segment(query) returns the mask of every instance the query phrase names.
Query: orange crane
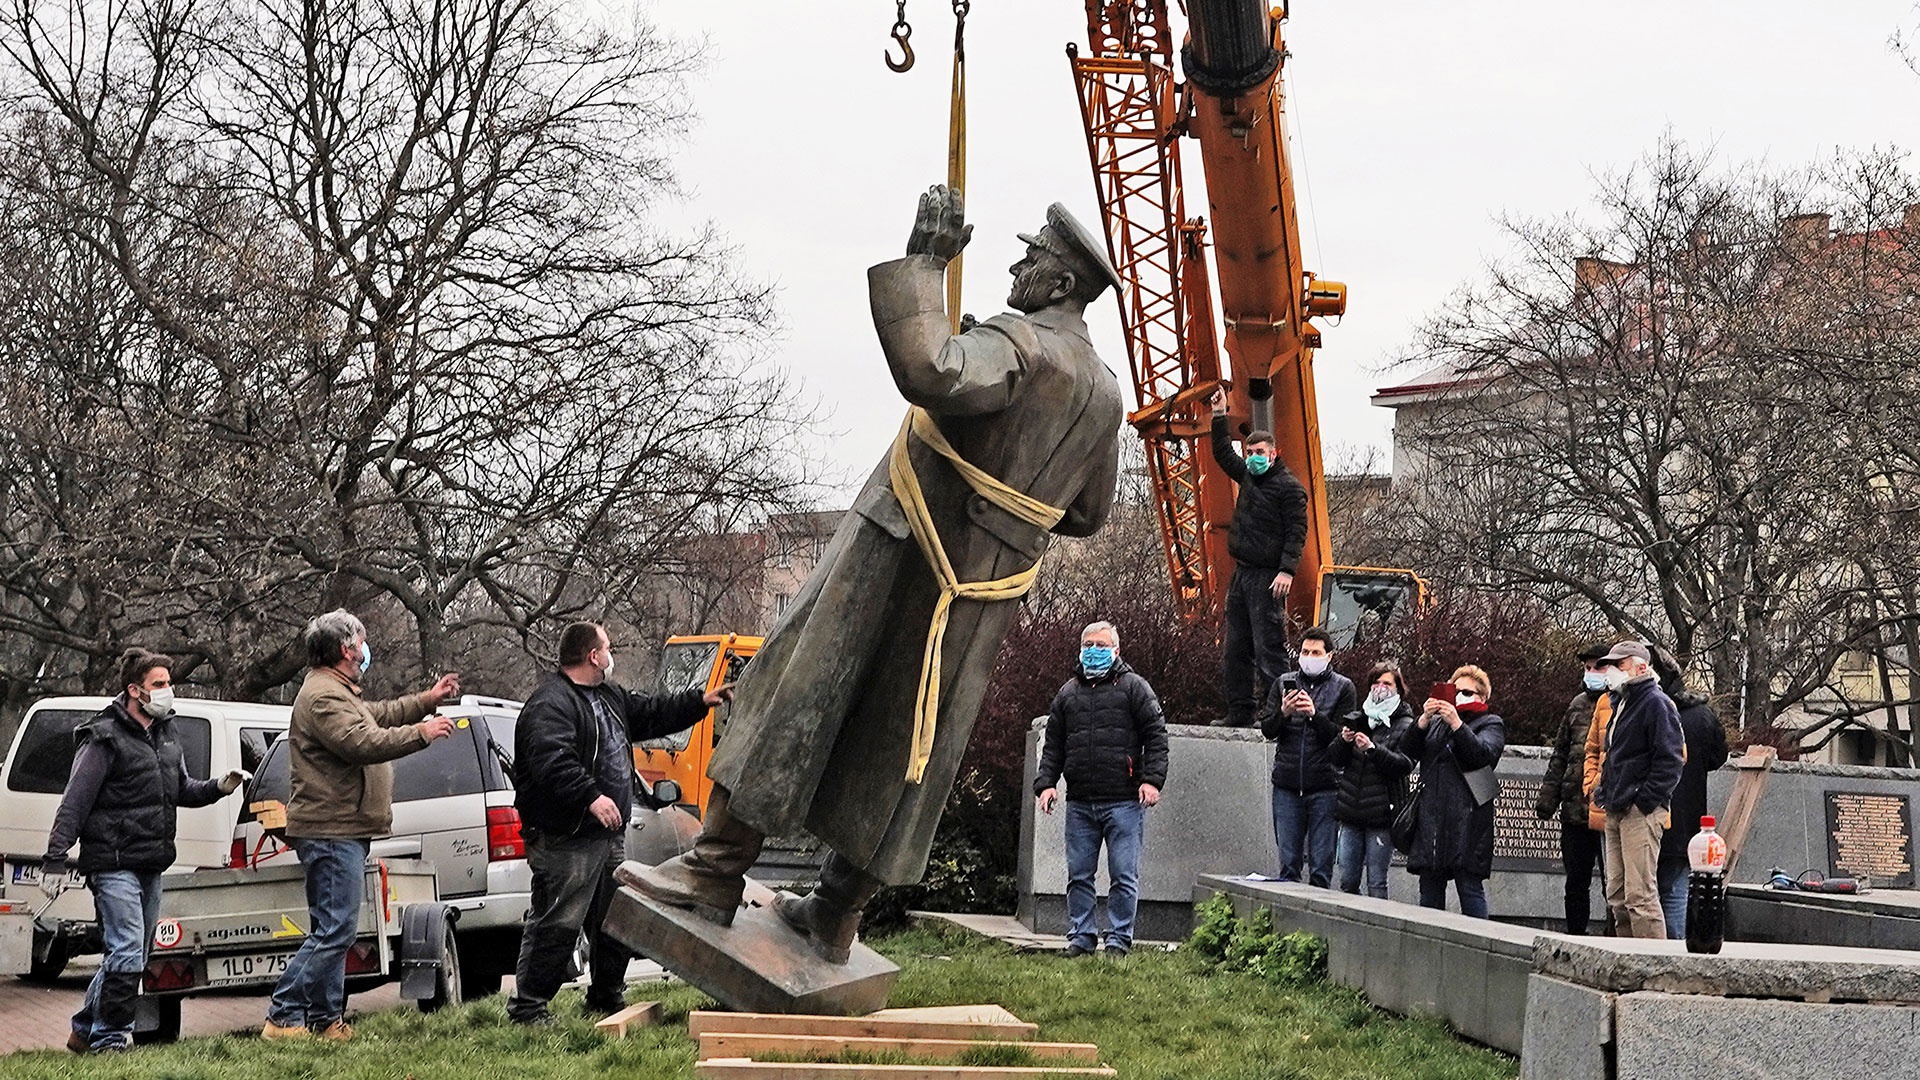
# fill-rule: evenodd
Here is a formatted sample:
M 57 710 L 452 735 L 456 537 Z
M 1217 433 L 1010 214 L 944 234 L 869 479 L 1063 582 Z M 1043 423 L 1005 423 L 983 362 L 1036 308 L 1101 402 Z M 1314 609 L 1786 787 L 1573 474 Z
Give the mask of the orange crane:
M 1087 0 L 1089 51 L 1068 47 L 1112 260 L 1124 284 L 1121 300 L 1126 349 L 1139 407 L 1128 417 L 1144 441 L 1172 583 L 1183 609 L 1194 618 L 1219 611 L 1232 567 L 1225 545 L 1236 492 L 1209 452 L 1210 395 L 1225 382 L 1234 430 L 1272 429 L 1281 458 L 1308 490 L 1310 521 L 1287 612 L 1297 624 L 1321 623 L 1349 642 L 1372 619 L 1384 619 L 1419 602 L 1425 586 L 1411 571 L 1333 565 L 1312 364 L 1321 336 L 1311 320 L 1345 312 L 1346 285 L 1317 278 L 1303 268 L 1288 151 L 1283 85 L 1285 8 L 1267 9 L 1260 0 L 1185 0 L 1189 34 L 1179 54 L 1184 81 L 1174 74 L 1175 45 L 1165 0 Z M 1207 221 L 1187 214 L 1178 139 L 1198 140 L 1213 225 L 1213 272 L 1209 272 Z M 1216 278 L 1231 379 L 1222 379 L 1212 277 Z

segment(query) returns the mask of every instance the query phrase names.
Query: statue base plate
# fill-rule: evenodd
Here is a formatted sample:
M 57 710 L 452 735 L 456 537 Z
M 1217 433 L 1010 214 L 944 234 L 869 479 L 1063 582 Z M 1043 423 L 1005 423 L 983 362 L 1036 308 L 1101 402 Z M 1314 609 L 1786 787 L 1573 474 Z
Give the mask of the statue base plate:
M 661 904 L 623 884 L 611 901 L 603 930 L 620 943 L 656 962 L 728 1008 L 739 1012 L 863 1015 L 883 1009 L 899 967 L 857 941 L 846 964 L 831 964 L 821 957 L 772 910 L 773 892 L 748 878 L 744 904 L 729 927 L 721 927 L 688 910 Z

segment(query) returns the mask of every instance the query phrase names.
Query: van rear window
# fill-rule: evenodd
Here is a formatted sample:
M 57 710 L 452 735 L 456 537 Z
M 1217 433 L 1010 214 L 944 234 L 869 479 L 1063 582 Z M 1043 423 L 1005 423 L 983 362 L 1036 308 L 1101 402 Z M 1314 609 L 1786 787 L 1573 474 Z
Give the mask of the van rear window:
M 394 799 L 401 802 L 477 793 L 486 789 L 471 722 L 469 728 L 457 728 L 452 737 L 436 741 L 422 750 L 393 761 Z M 291 745 L 287 739 L 279 739 L 269 750 L 249 797 L 254 800 L 269 799 L 285 802 L 290 799 L 290 767 Z
M 14 765 L 7 779 L 7 789 L 26 793 L 62 794 L 70 775 L 75 751 L 74 730 L 97 715 L 94 711 L 50 709 L 34 712 L 19 740 Z M 206 778 L 209 770 L 211 733 L 209 722 L 203 718 L 176 716 L 174 726 L 189 772 L 195 777 Z

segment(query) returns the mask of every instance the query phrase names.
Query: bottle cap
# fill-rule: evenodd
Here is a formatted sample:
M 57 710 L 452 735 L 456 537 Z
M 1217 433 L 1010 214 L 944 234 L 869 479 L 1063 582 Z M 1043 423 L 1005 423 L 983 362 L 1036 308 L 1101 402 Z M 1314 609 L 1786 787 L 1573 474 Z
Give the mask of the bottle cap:
M 1714 816 L 1710 815 L 1703 815 L 1700 822 L 1702 828 L 1714 828 L 1716 824 L 1716 820 Z

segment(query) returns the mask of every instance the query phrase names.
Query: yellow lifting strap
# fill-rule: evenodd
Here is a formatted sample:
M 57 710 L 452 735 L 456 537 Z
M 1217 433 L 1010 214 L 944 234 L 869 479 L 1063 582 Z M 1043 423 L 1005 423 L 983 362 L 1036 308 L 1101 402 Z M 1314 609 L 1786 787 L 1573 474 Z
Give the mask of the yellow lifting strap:
M 938 535 L 908 452 L 909 431 L 949 461 L 977 494 L 1028 524 L 1049 530 L 1063 518 L 1065 512 L 1015 490 L 963 459 L 945 438 L 930 414 L 916 405 L 910 412 L 890 450 L 889 471 L 892 489 L 902 507 L 910 529 L 935 576 L 940 591 L 931 620 L 916 697 L 914 731 L 906 778 L 911 785 L 921 783 L 931 755 L 939 709 L 942 646 L 954 600 L 995 601 L 1016 599 L 1028 592 L 1038 575 L 1038 563 L 1018 573 L 990 581 L 960 583 Z
M 957 194 L 964 195 L 966 172 L 966 91 L 964 29 L 969 0 L 954 0 L 956 23 L 950 97 L 950 114 L 947 186 Z M 953 332 L 959 334 L 962 315 L 961 294 L 963 253 L 954 255 L 946 269 L 946 296 Z

